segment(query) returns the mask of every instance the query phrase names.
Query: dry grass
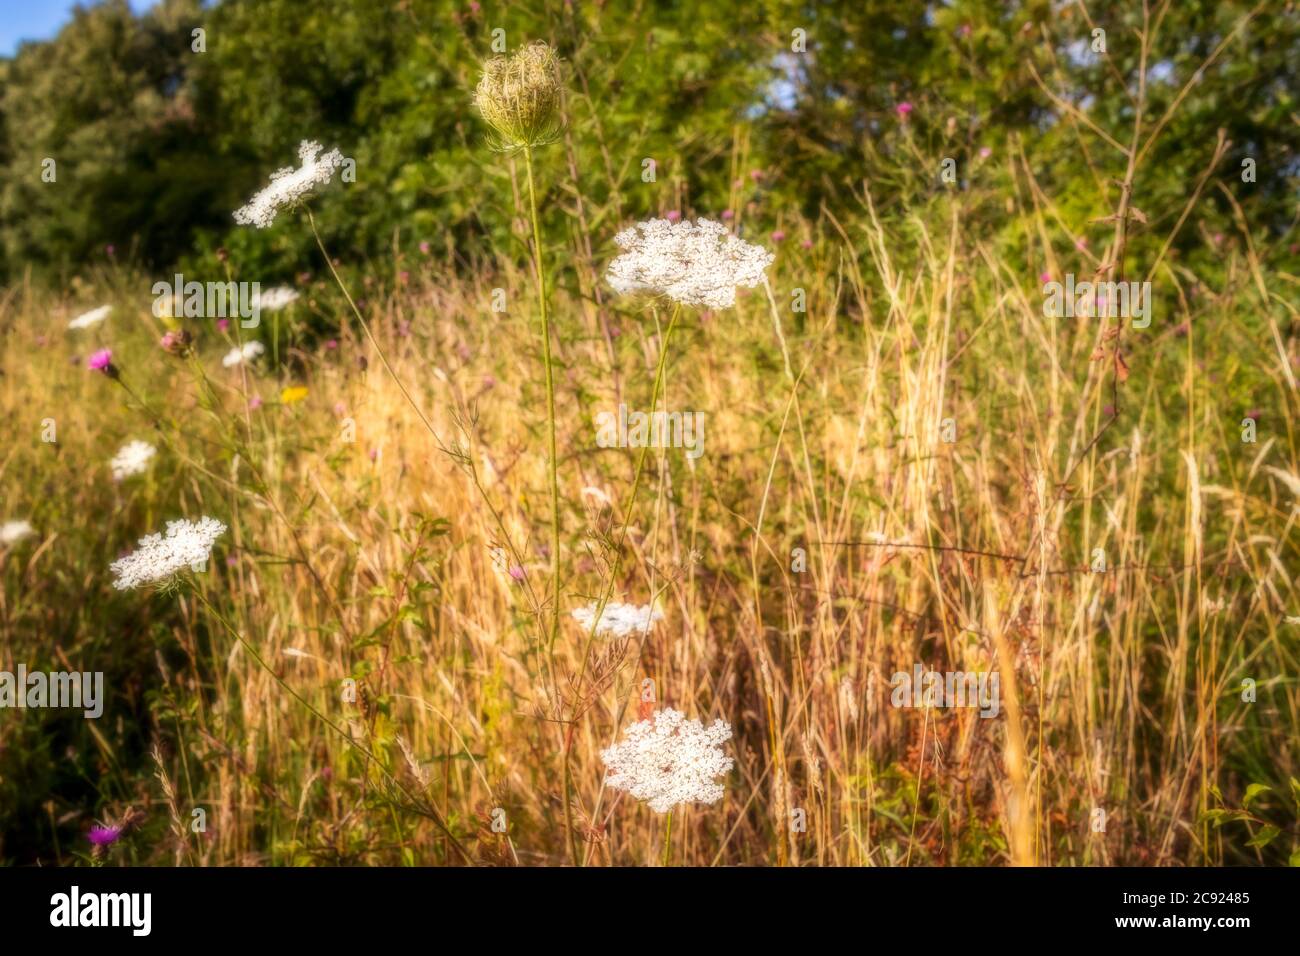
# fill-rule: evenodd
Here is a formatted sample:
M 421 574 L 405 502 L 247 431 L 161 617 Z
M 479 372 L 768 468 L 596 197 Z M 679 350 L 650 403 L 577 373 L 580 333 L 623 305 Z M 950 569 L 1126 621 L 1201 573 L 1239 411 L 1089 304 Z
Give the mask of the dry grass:
M 281 335 L 288 365 L 279 371 L 222 370 L 220 334 L 202 329 L 199 355 L 219 399 L 208 408 L 186 363 L 161 353 L 142 278 L 111 277 L 118 310 L 105 327 L 76 337 L 57 319 L 74 306 L 19 286 L 5 298 L 0 411 L 15 437 L 0 456 L 5 519 L 30 516 L 41 535 L 3 554 L 2 664 L 105 670 L 112 697 L 97 727 L 47 714 L 0 723 L 10 787 L 37 790 L 18 821 L 41 839 L 0 849 L 0 856 L 68 863 L 86 854 L 68 833 L 135 808 L 148 816 L 106 859 L 212 864 L 568 863 L 562 753 L 571 745 L 573 837 L 588 864 L 655 865 L 662 849 L 663 818 L 603 787 L 599 754 L 634 717 L 646 677 L 661 704 L 733 723 L 735 764 L 723 802 L 674 814 L 672 862 L 697 865 L 1158 864 L 1283 861 L 1294 850 L 1298 731 L 1296 537 L 1295 339 L 1241 257 L 1214 293 L 1173 267 L 1159 277 L 1166 309 L 1146 332 L 1127 331 L 1128 381 L 1115 383 L 1102 320 L 1045 320 L 1032 272 L 967 239 L 959 220 L 899 236 L 880 227 L 865 207 L 856 219 L 807 224 L 812 250 L 787 241 L 771 271 L 774 304 L 759 289 L 722 314 L 684 313 L 669 346 L 663 408 L 705 412 L 705 455 L 693 464 L 678 449 L 652 450 L 634 507 L 615 599 L 660 600 L 667 619 L 644 643 L 587 643 L 566 611 L 602 592 L 632 485 L 635 451 L 597 448 L 593 415 L 620 404 L 647 410 L 665 311 L 623 311 L 560 291 L 554 299 L 565 616 L 553 657 L 545 647 L 549 498 L 536 305 L 513 265 L 470 285 L 435 265 L 394 288 L 369 287 L 368 321 L 446 449 L 417 420 L 331 286 L 317 280 Z M 166 519 L 208 513 L 231 524 L 213 567 L 178 597 L 111 591 L 107 562 Z M 929 669 L 1001 672 L 1002 712 L 891 707 L 889 678 L 919 662 Z M 110 340 L 125 380 L 163 419 L 156 431 L 116 384 L 68 360 Z M 105 464 L 119 443 L 135 436 L 161 446 L 150 476 L 114 487 Z M 1258 444 L 1241 442 L 1242 393 L 1262 410 Z M 523 554 L 523 583 L 494 568 L 494 546 Z M 342 329 L 336 350 L 303 333 L 313 315 Z M 1243 819 L 1205 813 L 1241 807 L 1248 783 L 1272 786 Z M 277 404 L 282 386 L 309 386 L 301 404 Z M 511 290 L 507 314 L 489 311 L 492 287 Z M 57 420 L 58 444 L 38 441 L 45 417 Z M 793 287 L 806 289 L 807 315 L 789 311 Z M 359 679 L 358 702 L 341 700 L 340 681 Z M 789 372 L 772 322 L 775 303 L 788 349 Z M 1247 844 L 1270 824 L 1282 833 L 1262 847 Z M 206 809 L 207 832 L 188 829 L 194 807 Z M 1258 681 L 1257 702 L 1241 701 L 1242 678 Z M 343 418 L 355 420 L 356 443 L 342 441 Z M 508 832 L 493 832 L 493 809 L 504 809 Z M 1108 571 L 1091 572 L 1094 549 L 1104 550 Z M 805 810 L 806 832 L 790 830 L 793 810 Z M 568 255 L 587 263 L 582 236 Z

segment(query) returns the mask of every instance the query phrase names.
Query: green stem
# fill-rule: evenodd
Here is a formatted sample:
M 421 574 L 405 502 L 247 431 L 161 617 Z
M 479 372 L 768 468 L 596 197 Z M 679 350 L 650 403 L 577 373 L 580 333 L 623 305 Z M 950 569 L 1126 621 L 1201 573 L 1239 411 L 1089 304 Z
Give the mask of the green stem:
M 627 504 L 624 509 L 624 518 L 610 574 L 600 601 L 597 606 L 592 625 L 583 648 L 581 659 L 581 668 L 576 686 L 580 687 L 584 678 L 597 626 L 610 599 L 621 568 L 621 560 L 633 509 L 635 505 L 648 448 L 647 443 L 642 445 L 637 460 L 632 488 Z M 652 421 L 657 408 L 657 401 L 662 389 L 670 340 L 681 311 L 681 306 L 679 302 L 674 307 L 668 327 L 662 338 L 652 393 L 650 417 Z M 566 745 L 564 756 L 564 779 L 567 783 L 570 776 L 570 751 Z
M 554 379 L 547 295 L 531 147 L 525 146 L 523 150 L 525 161 L 529 202 L 533 234 L 535 269 L 540 302 L 540 318 L 542 334 L 547 406 L 549 471 L 551 498 L 551 609 L 547 656 L 553 686 L 558 696 L 554 675 L 554 650 L 559 630 L 560 600 L 560 549 L 561 543 Z M 563 806 L 567 840 L 570 856 L 575 866 L 581 864 L 574 828 L 569 768 L 572 728 L 561 725 L 563 735 Z
M 552 514 L 552 552 L 551 556 L 552 594 L 552 625 L 550 634 L 551 654 L 558 635 L 560 607 L 560 523 L 554 377 L 549 322 L 547 294 L 534 177 L 531 147 L 524 147 L 524 153 L 534 246 L 536 277 L 540 299 L 540 319 L 542 332 L 548 424 L 548 445 Z
M 672 810 L 670 809 L 667 814 L 666 821 L 662 857 L 662 865 L 667 868 L 670 864 L 671 836 L 672 826 Z

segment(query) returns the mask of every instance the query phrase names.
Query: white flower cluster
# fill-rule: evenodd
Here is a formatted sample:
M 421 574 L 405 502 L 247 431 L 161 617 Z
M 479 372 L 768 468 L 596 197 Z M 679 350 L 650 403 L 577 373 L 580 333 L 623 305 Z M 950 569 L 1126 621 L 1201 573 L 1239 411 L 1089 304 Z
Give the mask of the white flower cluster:
M 86 312 L 71 320 L 68 324 L 68 328 L 78 330 L 92 327 L 104 321 L 112 311 L 112 305 L 105 305 Z
M 114 587 L 120 590 L 136 588 L 140 585 L 167 580 L 182 571 L 205 565 L 215 542 L 228 528 L 216 519 L 205 516 L 196 522 L 185 519 L 168 521 L 165 534 L 151 534 L 141 538 L 136 551 L 111 563 L 110 570 L 115 574 Z
M 265 353 L 265 348 L 260 341 L 252 340 L 239 347 L 233 348 L 223 359 L 222 363 L 224 367 L 230 368 L 246 362 L 250 362 Z
M 640 606 L 610 602 L 605 606 L 595 630 L 596 636 L 622 639 L 634 634 L 648 634 L 656 621 L 663 620 L 663 613 L 650 605 Z M 598 604 L 594 602 L 587 606 L 573 610 L 570 615 L 586 630 L 590 631 L 595 620 Z
M 271 174 L 269 185 L 255 195 L 246 205 L 235 211 L 234 218 L 237 223 L 262 228 L 271 226 L 280 209 L 295 204 L 315 186 L 329 183 L 335 170 L 343 164 L 343 156 L 337 148 L 319 156 L 322 146 L 314 141 L 303 140 L 299 147 L 300 167 L 285 167 Z
M 626 791 L 658 813 L 668 812 L 677 804 L 695 802 L 711 804 L 722 798 L 725 789 L 713 779 L 731 772 L 734 759 L 724 754 L 719 747 L 733 735 L 727 721 L 718 720 L 707 729 L 696 719 L 687 720 L 679 711 L 668 708 L 655 713 L 653 720 L 643 720 L 628 727 L 621 742 L 602 751 L 600 756 L 607 768 L 605 783 L 612 788 Z
M 624 252 L 610 263 L 606 277 L 613 288 L 623 294 L 643 291 L 665 295 L 681 304 L 722 308 L 734 306 L 736 286 L 751 288 L 763 282 L 765 268 L 774 261 L 774 255 L 762 247 L 746 243 L 730 233 L 722 224 L 707 219 L 674 223 L 664 219 L 653 219 L 619 233 L 614 240 Z
M 156 448 L 148 443 L 140 440 L 134 440 L 121 447 L 110 463 L 114 479 L 119 481 L 125 478 L 145 471 L 149 462 L 156 453 Z
M 285 307 L 299 298 L 299 293 L 290 287 L 284 286 L 278 286 L 258 293 L 254 300 L 253 306 L 261 311 L 275 311 Z
M 33 534 L 34 530 L 32 525 L 27 520 L 13 520 L 0 525 L 0 544 L 8 545 L 16 543 Z

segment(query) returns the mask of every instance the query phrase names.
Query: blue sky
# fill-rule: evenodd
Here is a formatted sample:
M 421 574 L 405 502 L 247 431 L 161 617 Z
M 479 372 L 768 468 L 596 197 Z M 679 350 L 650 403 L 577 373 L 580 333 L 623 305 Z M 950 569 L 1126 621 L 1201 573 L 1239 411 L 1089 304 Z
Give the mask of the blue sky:
M 70 20 L 73 7 L 77 5 L 73 0 L 0 0 L 0 56 L 12 56 L 21 40 L 30 39 L 48 39 L 54 36 L 64 24 Z M 129 0 L 131 8 L 138 13 L 153 6 L 153 0 Z M 81 6 L 95 5 L 89 0 L 82 0 Z

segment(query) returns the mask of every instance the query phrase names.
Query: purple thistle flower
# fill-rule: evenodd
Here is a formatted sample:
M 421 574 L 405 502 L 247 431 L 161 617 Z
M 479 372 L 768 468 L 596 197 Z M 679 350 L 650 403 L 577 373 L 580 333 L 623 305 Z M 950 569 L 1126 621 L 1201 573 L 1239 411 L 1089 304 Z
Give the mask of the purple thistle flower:
M 121 828 L 116 826 L 94 826 L 87 832 L 87 838 L 91 844 L 98 847 L 108 845 L 116 841 L 121 836 Z

